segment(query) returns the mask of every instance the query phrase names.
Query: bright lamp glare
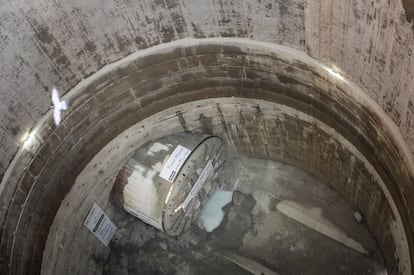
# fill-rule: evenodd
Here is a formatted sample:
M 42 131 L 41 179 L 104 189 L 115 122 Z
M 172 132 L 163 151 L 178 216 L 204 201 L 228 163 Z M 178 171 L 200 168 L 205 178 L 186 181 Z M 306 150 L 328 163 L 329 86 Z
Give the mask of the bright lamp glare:
M 20 139 L 20 143 L 24 143 L 28 138 L 29 136 L 29 132 L 28 131 L 24 133 Z
M 329 73 L 331 75 L 335 77 L 336 78 L 341 79 L 339 80 L 344 80 L 343 76 L 339 74 L 339 73 L 328 67 L 325 67 L 325 68 Z
M 34 129 L 31 133 L 27 132 L 22 136 L 21 140 L 23 143 L 23 147 L 26 148 L 30 147 L 36 141 L 35 136 L 36 131 Z

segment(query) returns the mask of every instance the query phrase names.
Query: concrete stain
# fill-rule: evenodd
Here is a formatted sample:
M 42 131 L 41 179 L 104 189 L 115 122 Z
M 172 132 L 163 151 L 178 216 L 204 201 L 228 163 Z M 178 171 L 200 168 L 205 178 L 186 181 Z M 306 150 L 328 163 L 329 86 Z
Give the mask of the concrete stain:
M 53 36 L 49 33 L 49 31 L 48 27 L 44 26 L 38 26 L 38 30 L 37 35 L 38 39 L 42 42 L 48 44 L 52 43 L 54 40 Z
M 178 116 L 179 122 L 184 131 L 188 131 L 188 126 L 187 128 L 186 122 L 183 116 L 183 113 L 181 111 L 177 111 L 176 114 L 177 118 Z
M 211 134 L 213 133 L 213 128 L 212 121 L 213 123 L 213 118 L 209 117 L 207 117 L 203 114 L 200 114 L 199 119 L 199 120 L 201 124 L 201 129 L 202 129 L 204 133 Z
M 231 140 L 231 135 L 228 130 L 226 121 L 225 120 L 223 113 L 220 107 L 219 103 L 217 103 L 216 106 L 217 111 L 220 118 L 221 126 L 225 135 L 227 140 Z
M 270 156 L 269 149 L 269 145 L 267 127 L 265 121 L 263 117 L 263 114 L 261 110 L 259 105 L 257 105 L 256 108 L 256 118 L 258 125 L 258 126 L 260 133 L 262 144 L 264 147 L 264 154 L 267 158 L 268 157 Z

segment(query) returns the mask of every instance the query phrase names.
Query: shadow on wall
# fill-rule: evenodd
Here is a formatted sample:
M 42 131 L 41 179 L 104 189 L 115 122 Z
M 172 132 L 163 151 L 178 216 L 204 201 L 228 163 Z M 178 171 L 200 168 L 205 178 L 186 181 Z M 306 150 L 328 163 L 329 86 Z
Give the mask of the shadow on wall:
M 405 12 L 406 18 L 408 22 L 412 22 L 414 17 L 414 1 L 412 0 L 402 0 L 402 2 Z

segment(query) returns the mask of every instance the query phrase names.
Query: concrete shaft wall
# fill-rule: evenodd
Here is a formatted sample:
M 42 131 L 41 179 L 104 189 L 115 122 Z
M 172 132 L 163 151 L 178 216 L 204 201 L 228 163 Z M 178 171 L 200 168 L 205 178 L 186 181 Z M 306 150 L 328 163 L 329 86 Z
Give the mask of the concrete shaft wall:
M 413 164 L 410 153 L 396 127 L 377 105 L 356 86 L 334 74 L 323 65 L 302 52 L 271 44 L 231 38 L 227 39 L 187 39 L 141 51 L 104 69 L 79 85 L 67 96 L 72 106 L 60 127 L 54 127 L 50 112 L 34 131 L 33 137 L 19 153 L 7 175 L 0 197 L 3 224 L 0 248 L 3 270 L 16 274 L 40 270 L 43 250 L 51 225 L 62 200 L 88 162 L 108 143 L 125 130 L 153 114 L 159 121 L 167 120 L 171 115 L 161 115 L 161 111 L 181 104 L 202 99 L 231 96 L 275 102 L 287 106 L 304 114 L 297 122 L 286 119 L 279 126 L 277 109 L 270 111 L 269 118 L 259 120 L 263 115 L 258 104 L 252 122 L 254 126 L 243 131 L 243 125 L 253 118 L 236 113 L 232 118 L 224 118 L 219 105 L 215 113 L 202 113 L 192 119 L 187 116 L 187 109 L 178 107 L 170 126 L 181 131 L 195 129 L 189 122 L 200 121 L 202 131 L 216 131 L 224 136 L 229 144 L 237 144 L 238 150 L 256 156 L 284 160 L 309 170 L 314 174 L 330 180 L 347 171 L 350 176 L 339 181 L 337 187 L 358 207 L 369 213 L 371 227 L 379 230 L 376 234 L 387 257 L 387 263 L 395 274 L 410 274 L 410 251 L 413 247 L 414 217 L 410 209 L 413 204 Z M 352 153 L 366 158 L 365 169 L 333 141 L 323 144 L 324 134 L 316 134 L 321 126 L 318 121 L 326 126 L 324 132 L 334 136 L 340 134 L 343 144 L 350 143 L 356 148 Z M 383 212 L 374 212 L 372 206 L 387 201 L 380 207 Z M 68 232 L 76 232 L 77 223 L 67 227 Z M 155 138 L 163 134 L 157 133 L 144 138 Z M 153 128 L 153 122 L 139 126 Z M 158 127 L 153 130 L 165 131 L 168 127 Z M 244 140 L 251 135 L 255 143 Z M 213 120 L 220 121 L 220 125 L 214 127 Z M 237 120 L 236 129 L 230 124 Z M 316 124 L 312 129 L 309 120 Z M 303 125 L 300 120 L 309 121 Z M 314 130 L 315 135 L 308 136 Z M 126 140 L 124 146 L 130 146 Z
M 56 1 L 52 2 L 19 0 L 11 2 L 2 0 L 0 12 L 0 63 L 2 67 L 0 78 L 0 137 L 0 176 L 4 173 L 26 133 L 50 107 L 50 88 L 55 85 L 64 94 L 81 80 L 108 64 L 138 50 L 186 37 L 244 37 L 288 46 L 304 50 L 314 57 L 346 74 L 378 102 L 399 127 L 410 147 L 414 152 L 413 89 L 414 58 L 412 54 L 414 47 L 412 25 L 406 19 L 404 7 L 410 10 L 410 1 L 389 1 L 385 0 L 371 1 L 340 0 L 334 1 L 297 0 L 229 1 L 177 0 L 153 1 Z
M 0 176 L 4 174 L 29 131 L 39 121 L 43 123 L 6 175 L 1 186 L 1 203 L 0 216 L 2 221 L 1 262 L 2 269 L 17 273 L 22 270 L 40 270 L 41 254 L 51 224 L 61 201 L 79 173 L 100 149 L 118 134 L 141 119 L 176 104 L 207 97 L 236 96 L 261 98 L 289 105 L 312 115 L 333 127 L 343 127 L 339 132 L 352 142 L 365 155 L 376 153 L 376 158 L 369 159 L 386 184 L 401 215 L 401 224 L 407 231 L 408 244 L 413 248 L 413 196 L 411 156 L 390 138 L 387 131 L 401 132 L 404 140 L 398 139 L 398 144 L 406 143 L 414 152 L 413 101 L 414 74 L 413 35 L 409 1 L 299 1 L 198 1 L 193 0 L 116 2 L 108 1 L 57 1 L 53 2 L 19 1 L 7 2 L 3 0 L 0 16 L 0 62 L 2 68 L 0 75 Z M 252 63 L 235 48 L 208 47 L 199 55 L 196 48 L 189 47 L 182 60 L 162 63 L 178 53 L 157 55 L 133 65 L 139 74 L 131 74 L 132 68 L 107 71 L 85 88 L 78 87 L 73 90 L 82 91 L 71 98 L 71 112 L 61 127 L 55 128 L 49 116 L 43 117 L 50 108 L 50 88 L 55 85 L 62 93 L 66 93 L 82 80 L 107 65 L 134 52 L 160 44 L 188 37 L 202 38 L 219 36 L 240 37 L 282 45 L 301 50 L 354 81 L 360 88 L 358 97 L 367 95 L 376 102 L 395 124 L 385 126 L 368 111 L 358 111 L 352 116 L 352 102 L 342 101 L 332 93 L 338 83 L 326 85 L 319 81 L 321 75 L 309 73 L 306 66 L 296 64 L 280 77 L 273 78 L 274 65 L 266 67 L 267 53 L 254 57 L 259 59 Z M 318 94 L 315 101 L 309 97 L 303 86 L 307 81 L 327 92 Z M 245 70 L 250 66 L 254 69 L 255 63 L 264 65 L 267 70 Z M 334 121 L 328 118 L 333 111 L 341 113 Z M 159 96 L 168 98 L 168 103 Z M 120 107 L 120 102 L 129 102 Z
M 363 212 L 370 228 L 375 236 L 384 254 L 392 274 L 397 274 L 398 266 L 402 266 L 407 247 L 399 246 L 406 242 L 396 217 L 395 206 L 388 203 L 389 193 L 384 192 L 384 184 L 367 160 L 350 143 L 344 142 L 344 138 L 330 127 L 311 116 L 288 107 L 263 100 L 229 97 L 231 98 L 213 98 L 177 105 L 141 121 L 114 139 L 111 143 L 98 153 L 77 178 L 69 194 L 62 203 L 51 228 L 44 251 L 42 265 L 42 274 L 89 274 L 100 265 L 94 259 L 104 262 L 111 252 L 109 248 L 104 248 L 82 224 L 92 205 L 95 201 L 111 215 L 110 203 L 108 199 L 114 177 L 130 155 L 144 143 L 160 136 L 182 131 L 184 126 L 191 131 L 202 131 L 223 137 L 229 154 L 241 154 L 253 157 L 277 160 L 293 164 L 309 171 L 330 184 L 349 200 L 353 206 Z

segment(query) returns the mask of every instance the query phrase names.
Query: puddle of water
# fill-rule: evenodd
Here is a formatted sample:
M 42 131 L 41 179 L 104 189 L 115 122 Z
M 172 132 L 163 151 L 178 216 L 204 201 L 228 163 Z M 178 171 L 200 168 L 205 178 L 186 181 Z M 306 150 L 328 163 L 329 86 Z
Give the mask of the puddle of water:
M 205 206 L 202 210 L 199 218 L 204 228 L 207 232 L 211 232 L 220 225 L 224 217 L 224 213 L 222 209 L 225 205 L 231 202 L 233 196 L 233 192 L 227 191 L 217 190 L 208 200 Z

